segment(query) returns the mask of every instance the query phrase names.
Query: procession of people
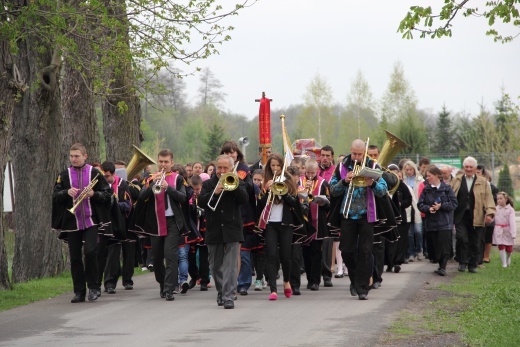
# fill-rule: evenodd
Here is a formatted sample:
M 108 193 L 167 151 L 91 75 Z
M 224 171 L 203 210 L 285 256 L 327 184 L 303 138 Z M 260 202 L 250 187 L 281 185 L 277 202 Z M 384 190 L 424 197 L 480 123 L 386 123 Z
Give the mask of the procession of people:
M 266 291 L 266 299 L 276 302 L 280 283 L 284 298 L 302 295 L 300 284 L 304 273 L 310 292 L 333 286 L 332 277 L 339 281 L 350 281 L 350 295 L 366 301 L 371 290 L 382 287 L 385 264 L 387 274 L 405 271 L 405 264 L 425 258 L 434 265 L 436 275 L 446 276 L 446 263 L 453 258 L 459 263 L 458 270 L 473 273 L 486 262 L 485 230 L 494 220 L 496 198 L 488 181 L 477 173 L 477 161 L 471 157 L 464 158 L 463 170 L 447 179 L 443 171 L 423 157 L 419 170 L 412 160 L 401 160 L 399 164 L 389 164 L 388 152 L 360 139 L 353 139 L 347 154 L 335 158 L 332 146 L 324 146 L 316 157 L 297 157 L 273 151 L 271 147 L 260 147 L 261 158 L 250 167 L 246 165 L 243 154 L 235 141 L 226 141 L 222 146 L 221 154 L 210 163 L 175 164 L 173 151 L 165 148 L 157 153 L 157 171 L 152 173 L 148 161 L 130 176 L 122 178 L 126 162 L 88 163 L 87 149 L 79 143 L 70 147 L 70 167 L 57 176 L 53 196 L 52 229 L 59 231 L 59 238 L 68 243 L 74 291 L 73 303 L 97 300 L 103 293 L 115 294 L 120 276 L 124 290 L 133 290 L 133 270 L 136 265 L 154 272 L 160 298 L 173 302 L 176 294 L 185 294 L 198 286 L 202 292 L 214 287 L 218 306 L 233 310 L 238 295 L 247 296 L 249 290 Z M 511 242 L 516 236 L 516 228 L 510 217 L 508 195 L 500 191 L 498 195 L 500 217 L 496 219 L 494 241 L 499 243 L 504 266 L 511 265 Z M 455 232 L 456 244 L 451 241 Z

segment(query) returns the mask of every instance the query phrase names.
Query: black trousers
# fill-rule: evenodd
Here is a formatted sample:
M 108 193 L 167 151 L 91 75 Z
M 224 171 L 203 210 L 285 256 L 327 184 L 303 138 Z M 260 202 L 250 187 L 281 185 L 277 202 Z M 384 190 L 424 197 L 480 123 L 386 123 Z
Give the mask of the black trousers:
M 207 285 L 210 281 L 209 276 L 209 271 L 208 250 L 207 246 L 196 245 L 195 247 L 190 248 L 188 255 L 188 271 L 191 278 L 196 280 L 200 279 L 201 284 Z M 197 248 L 199 253 L 199 265 L 197 266 L 196 258 Z
M 307 280 L 309 285 L 315 284 L 319 285 L 321 281 L 322 259 L 322 240 L 312 240 L 309 245 L 302 248 L 305 270 Z
M 255 272 L 256 274 L 256 280 L 262 280 L 266 271 L 266 265 L 267 259 L 266 254 L 263 247 L 260 249 L 252 250 L 251 254 Z
M 98 267 L 97 287 L 100 289 L 103 283 L 105 288 L 115 288 L 119 277 L 121 273 L 120 261 L 121 249 L 121 243 L 111 243 L 109 237 L 100 235 L 99 237 L 97 257 Z
M 457 261 L 461 264 L 467 264 L 471 268 L 476 268 L 478 264 L 479 248 L 479 243 L 482 239 L 481 234 L 485 232 L 483 227 L 473 227 L 471 217 L 466 213 L 462 221 L 456 225 L 456 253 Z
M 291 269 L 290 280 L 291 288 L 300 288 L 301 280 L 302 246 L 301 244 L 293 244 L 291 247 Z
M 396 244 L 396 251 L 394 261 L 394 265 L 400 265 L 404 263 L 407 258 L 408 246 L 409 248 L 408 241 L 408 231 L 410 228 L 411 223 L 406 223 L 404 222 L 397 226 L 397 229 L 400 237 L 397 242 L 393 242 Z
M 329 281 L 332 277 L 332 271 L 331 267 L 332 261 L 332 256 L 333 244 L 334 240 L 331 238 L 326 238 L 322 240 L 322 275 L 324 279 L 324 280 L 329 279 Z
M 271 292 L 277 292 L 276 281 L 276 275 L 278 271 L 277 265 L 278 257 L 282 266 L 283 278 L 283 282 L 290 282 L 291 266 L 291 247 L 293 235 L 293 229 L 289 226 L 285 226 L 278 222 L 278 223 L 269 222 L 266 229 L 265 234 L 267 258 L 267 270 L 268 280 Z
M 366 222 L 366 217 L 360 220 L 342 219 L 341 225 L 340 248 L 342 253 L 342 257 L 347 267 L 351 283 L 359 294 L 367 294 L 369 290 L 369 282 L 372 275 L 372 253 L 374 237 L 374 224 Z
M 372 251 L 373 259 L 373 283 L 377 282 L 382 283 L 383 280 L 382 277 L 384 269 L 385 257 L 385 239 L 378 235 L 379 236 L 374 236 L 374 242 Z
M 137 242 L 130 242 L 124 241 L 121 246 L 123 256 L 122 265 L 122 282 L 123 286 L 128 284 L 133 285 L 134 266 L 135 264 L 136 248 Z
M 151 242 L 152 246 L 154 271 L 156 280 L 161 286 L 165 292 L 168 291 L 174 290 L 175 286 L 178 281 L 178 250 L 180 233 L 174 218 L 167 218 L 167 236 L 151 236 Z
M 69 253 L 71 265 L 71 274 L 75 293 L 85 295 L 86 293 L 86 285 L 90 289 L 97 289 L 98 285 L 97 281 L 98 275 L 97 250 L 98 240 L 98 227 L 94 226 L 84 230 L 73 231 L 68 234 L 68 239 Z M 85 262 L 83 265 L 83 252 L 85 257 Z
M 435 250 L 437 258 L 435 259 L 439 264 L 439 268 L 446 270 L 446 265 L 448 261 L 451 257 L 452 247 L 452 229 L 448 230 L 441 230 L 437 231 L 429 230 L 432 235 L 432 240 Z

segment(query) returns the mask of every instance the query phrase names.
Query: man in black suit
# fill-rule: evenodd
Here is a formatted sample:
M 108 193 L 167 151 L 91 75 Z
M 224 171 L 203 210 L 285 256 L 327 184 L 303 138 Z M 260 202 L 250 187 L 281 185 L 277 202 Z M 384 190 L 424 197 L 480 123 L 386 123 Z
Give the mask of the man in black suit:
M 217 304 L 227 309 L 234 309 L 234 296 L 237 288 L 238 272 L 238 263 L 240 248 L 240 243 L 244 240 L 242 228 L 243 224 L 241 213 L 241 205 L 249 202 L 249 198 L 244 181 L 235 176 L 239 181 L 238 187 L 233 190 L 225 190 L 220 178 L 224 174 L 232 172 L 234 164 L 233 158 L 224 154 L 217 157 L 216 174 L 204 182 L 198 201 L 200 206 L 205 209 L 206 223 L 206 235 L 205 239 L 208 249 L 208 258 L 218 293 Z
M 264 147 L 259 147 L 259 156 L 260 158 L 256 163 L 249 167 L 250 172 L 253 173 L 255 170 L 264 168 L 263 167 L 262 160 L 262 148 Z M 266 158 L 270 156 L 272 152 L 272 148 L 270 147 L 266 147 Z

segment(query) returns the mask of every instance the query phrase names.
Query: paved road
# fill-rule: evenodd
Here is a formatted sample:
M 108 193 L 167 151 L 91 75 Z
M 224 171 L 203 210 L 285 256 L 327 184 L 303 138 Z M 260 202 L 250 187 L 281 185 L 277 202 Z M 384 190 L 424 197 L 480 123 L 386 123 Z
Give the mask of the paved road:
M 216 291 L 200 292 L 197 287 L 184 295 L 178 294 L 172 303 L 159 298 L 158 287 L 151 273 L 136 277 L 134 291 L 118 290 L 116 295 L 103 294 L 96 302 L 71 304 L 72 293 L 0 313 L 0 346 L 70 346 L 75 345 L 120 346 L 246 346 L 371 346 L 405 303 L 423 283 L 433 276 L 433 265 L 423 261 L 404 265 L 401 274 L 385 273 L 382 287 L 369 293 L 369 301 L 361 301 L 350 296 L 348 289 L 349 279 L 334 279 L 334 288 L 321 288 L 316 293 L 303 289 L 302 295 L 286 299 L 283 295 L 275 302 L 267 301 L 268 291 L 250 292 L 249 296 L 239 296 L 234 310 L 226 310 L 216 305 Z

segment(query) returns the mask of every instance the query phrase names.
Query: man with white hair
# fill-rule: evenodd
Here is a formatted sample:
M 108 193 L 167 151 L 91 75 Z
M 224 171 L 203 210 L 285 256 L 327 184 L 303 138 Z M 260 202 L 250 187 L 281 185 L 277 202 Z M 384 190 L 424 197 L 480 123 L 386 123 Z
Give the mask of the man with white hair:
M 456 229 L 456 259 L 459 263 L 458 271 L 464 272 L 467 266 L 470 273 L 476 273 L 478 260 L 480 235 L 484 232 L 484 226 L 492 221 L 496 210 L 490 186 L 484 177 L 476 175 L 477 165 L 477 160 L 472 157 L 466 157 L 463 162 L 463 168 L 464 172 L 457 175 L 453 178 L 452 187 L 458 201 L 458 206 L 454 214 L 454 222 Z

